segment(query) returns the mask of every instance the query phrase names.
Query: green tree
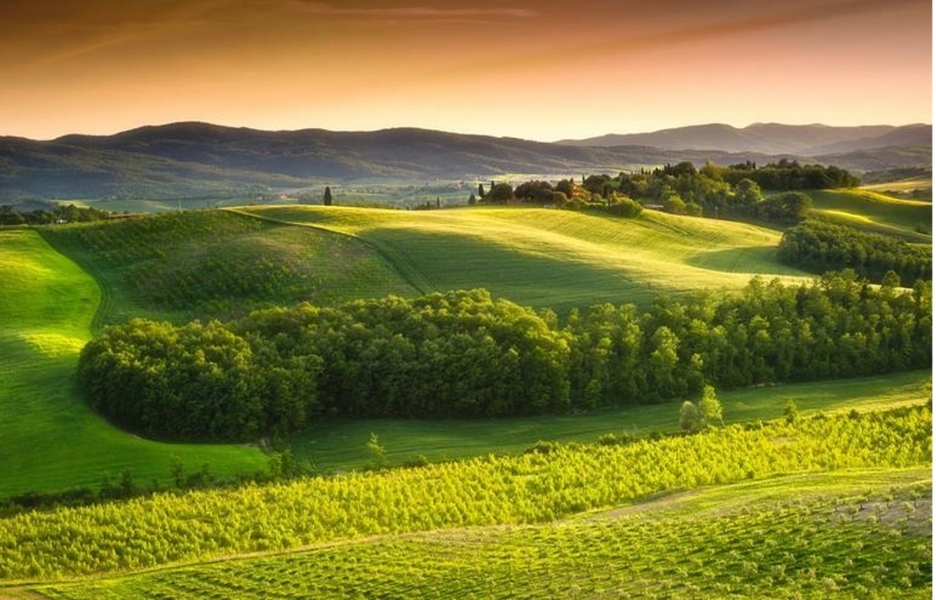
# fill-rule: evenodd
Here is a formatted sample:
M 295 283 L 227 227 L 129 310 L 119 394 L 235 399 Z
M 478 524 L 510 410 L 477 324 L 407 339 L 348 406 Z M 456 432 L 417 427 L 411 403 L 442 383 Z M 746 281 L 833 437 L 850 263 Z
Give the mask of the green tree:
M 333 201 L 332 197 L 332 193 L 329 186 L 326 186 L 323 197 L 323 204 L 326 206 L 331 206 Z
M 371 463 L 374 468 L 379 469 L 385 467 L 387 461 L 385 448 L 379 442 L 377 434 L 371 431 L 369 439 L 366 445 L 366 449 L 368 454 L 371 459 Z
M 705 385 L 702 393 L 702 397 L 699 403 L 699 411 L 703 427 L 710 427 L 716 425 L 723 425 L 722 407 L 716 396 L 714 388 L 709 385 Z
M 700 429 L 702 420 L 701 414 L 697 406 L 689 400 L 683 402 L 679 412 L 679 418 L 680 428 L 686 432 L 693 432 Z
M 784 410 L 784 417 L 787 422 L 792 424 L 798 421 L 799 417 L 799 413 L 797 405 L 793 399 L 788 399 L 785 405 Z

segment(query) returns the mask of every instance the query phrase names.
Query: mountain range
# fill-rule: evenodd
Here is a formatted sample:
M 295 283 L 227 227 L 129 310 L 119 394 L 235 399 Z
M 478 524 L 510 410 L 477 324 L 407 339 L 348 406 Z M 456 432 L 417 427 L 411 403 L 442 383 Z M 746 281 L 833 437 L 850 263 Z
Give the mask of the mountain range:
M 685 161 L 729 164 L 751 160 L 761 164 L 782 158 L 836 165 L 857 172 L 907 167 L 932 167 L 931 125 L 844 127 L 759 124 L 741 129 L 715 124 L 671 129 L 646 134 L 614 135 L 549 143 L 511 138 L 461 134 L 410 128 L 389 129 L 371 132 L 340 132 L 317 129 L 269 131 L 188 122 L 143 127 L 108 136 L 69 135 L 45 142 L 15 137 L 0 137 L 0 204 L 26 199 L 131 197 L 166 198 L 202 196 L 237 196 L 351 180 L 411 181 L 488 179 L 504 174 L 558 174 L 566 176 L 618 171 Z
M 901 126 L 882 125 L 851 127 L 835 127 L 818 124 L 806 125 L 788 125 L 773 123 L 757 123 L 743 128 L 737 128 L 724 124 L 709 124 L 661 130 L 649 133 L 629 134 L 612 134 L 577 140 L 562 140 L 556 143 L 584 147 L 648 146 L 668 150 L 716 150 L 726 152 L 754 152 L 771 155 L 788 154 L 811 157 L 898 146 L 932 146 L 932 127 L 926 123 Z

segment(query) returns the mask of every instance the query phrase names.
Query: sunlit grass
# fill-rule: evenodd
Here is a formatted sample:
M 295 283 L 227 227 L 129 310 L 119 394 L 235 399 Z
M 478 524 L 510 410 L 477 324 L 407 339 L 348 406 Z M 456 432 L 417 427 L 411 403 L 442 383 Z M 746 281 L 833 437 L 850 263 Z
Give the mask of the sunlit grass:
M 900 199 L 875 191 L 864 188 L 845 190 L 820 190 L 808 192 L 813 200 L 813 213 L 829 221 L 858 228 L 873 233 L 898 236 L 912 242 L 922 242 L 931 243 L 931 237 L 928 233 L 932 226 L 932 203 L 923 201 Z
M 800 277 L 803 272 L 779 264 L 771 250 L 779 241 L 779 232 L 742 223 L 680 217 L 647 211 L 638 219 L 624 219 L 552 209 L 522 208 L 483 208 L 431 211 L 364 210 L 346 207 L 254 207 L 237 210 L 269 219 L 312 226 L 353 236 L 381 251 L 421 291 L 484 287 L 496 295 L 537 307 L 547 307 L 562 311 L 601 302 L 645 304 L 661 293 L 679 293 L 707 287 L 740 288 L 754 275 Z
M 112 427 L 90 411 L 82 401 L 73 378 L 79 350 L 90 337 L 90 324 L 101 297 L 97 283 L 73 263 L 50 248 L 34 230 L 0 230 L 0 277 L 5 282 L 0 299 L 0 452 L 0 497 L 31 491 L 51 491 L 82 485 L 96 488 L 106 473 L 115 478 L 128 469 L 140 484 L 155 478 L 168 481 L 174 456 L 181 458 L 187 470 L 194 471 L 207 463 L 214 474 L 251 473 L 266 467 L 266 458 L 256 447 L 173 445 L 145 441 Z

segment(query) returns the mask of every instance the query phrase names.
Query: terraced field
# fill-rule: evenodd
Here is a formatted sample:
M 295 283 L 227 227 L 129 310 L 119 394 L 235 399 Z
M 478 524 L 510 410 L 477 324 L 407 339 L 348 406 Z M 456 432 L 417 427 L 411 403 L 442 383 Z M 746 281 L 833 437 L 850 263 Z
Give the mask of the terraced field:
M 797 277 L 805 275 L 800 271 L 778 264 L 774 255 L 780 235 L 774 231 L 742 223 L 688 218 L 647 211 L 638 219 L 620 219 L 577 212 L 534 208 L 481 208 L 418 212 L 334 207 L 281 207 L 247 207 L 237 212 L 351 235 L 376 249 L 402 272 L 407 281 L 422 292 L 480 287 L 519 303 L 563 311 L 600 302 L 645 304 L 661 293 L 678 293 L 705 287 L 741 287 L 754 275 Z
M 0 460 L 3 464 L 0 479 L 0 498 L 29 491 L 51 491 L 79 485 L 96 487 L 106 473 L 117 479 L 124 470 L 130 470 L 138 482 L 147 482 L 153 478 L 168 479 L 175 456 L 181 459 L 188 470 L 194 471 L 207 463 L 214 474 L 249 473 L 266 468 L 267 458 L 256 448 L 226 446 L 172 445 L 145 441 L 110 426 L 87 408 L 77 391 L 74 376 L 79 351 L 91 334 L 91 323 L 102 294 L 94 280 L 72 262 L 52 249 L 33 229 L 0 230 L 0 277 L 5 282 L 0 297 L 0 408 Z

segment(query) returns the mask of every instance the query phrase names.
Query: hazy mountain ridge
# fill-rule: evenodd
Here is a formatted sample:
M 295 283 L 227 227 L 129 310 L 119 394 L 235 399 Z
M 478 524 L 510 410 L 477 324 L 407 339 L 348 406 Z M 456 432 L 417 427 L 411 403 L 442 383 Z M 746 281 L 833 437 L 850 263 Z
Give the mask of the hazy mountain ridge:
M 265 191 L 305 187 L 327 181 L 371 179 L 422 181 L 438 179 L 484 179 L 506 173 L 554 173 L 574 176 L 686 161 L 702 164 L 708 159 L 726 165 L 751 159 L 760 164 L 781 158 L 832 164 L 859 171 L 931 164 L 930 126 L 843 128 L 762 124 L 740 130 L 724 125 L 704 125 L 668 131 L 662 138 L 643 133 L 630 139 L 671 145 L 689 139 L 743 150 L 671 149 L 642 144 L 610 146 L 536 142 L 514 138 L 461 134 L 404 127 L 370 132 L 342 132 L 317 129 L 270 131 L 187 122 L 143 127 L 108 136 L 68 135 L 48 142 L 0 136 L 0 203 L 27 198 L 57 198 L 243 196 Z M 802 152 L 779 152 L 784 145 L 776 141 L 781 131 L 791 140 L 791 130 L 800 132 L 798 147 L 814 147 L 822 141 L 831 152 L 827 155 L 809 156 Z M 777 152 L 757 151 L 764 147 L 776 148 Z M 891 143 L 889 149 L 875 145 Z
M 612 134 L 577 140 L 559 140 L 557 144 L 581 147 L 599 146 L 604 147 L 643 145 L 669 150 L 716 150 L 726 152 L 757 152 L 765 154 L 793 154 L 808 157 L 895 146 L 919 146 L 932 145 L 932 126 L 924 123 L 901 126 L 877 125 L 853 127 L 835 127 L 818 124 L 808 125 L 788 125 L 773 123 L 757 123 L 743 128 L 737 128 L 724 124 L 709 124 L 675 128 L 637 134 Z

